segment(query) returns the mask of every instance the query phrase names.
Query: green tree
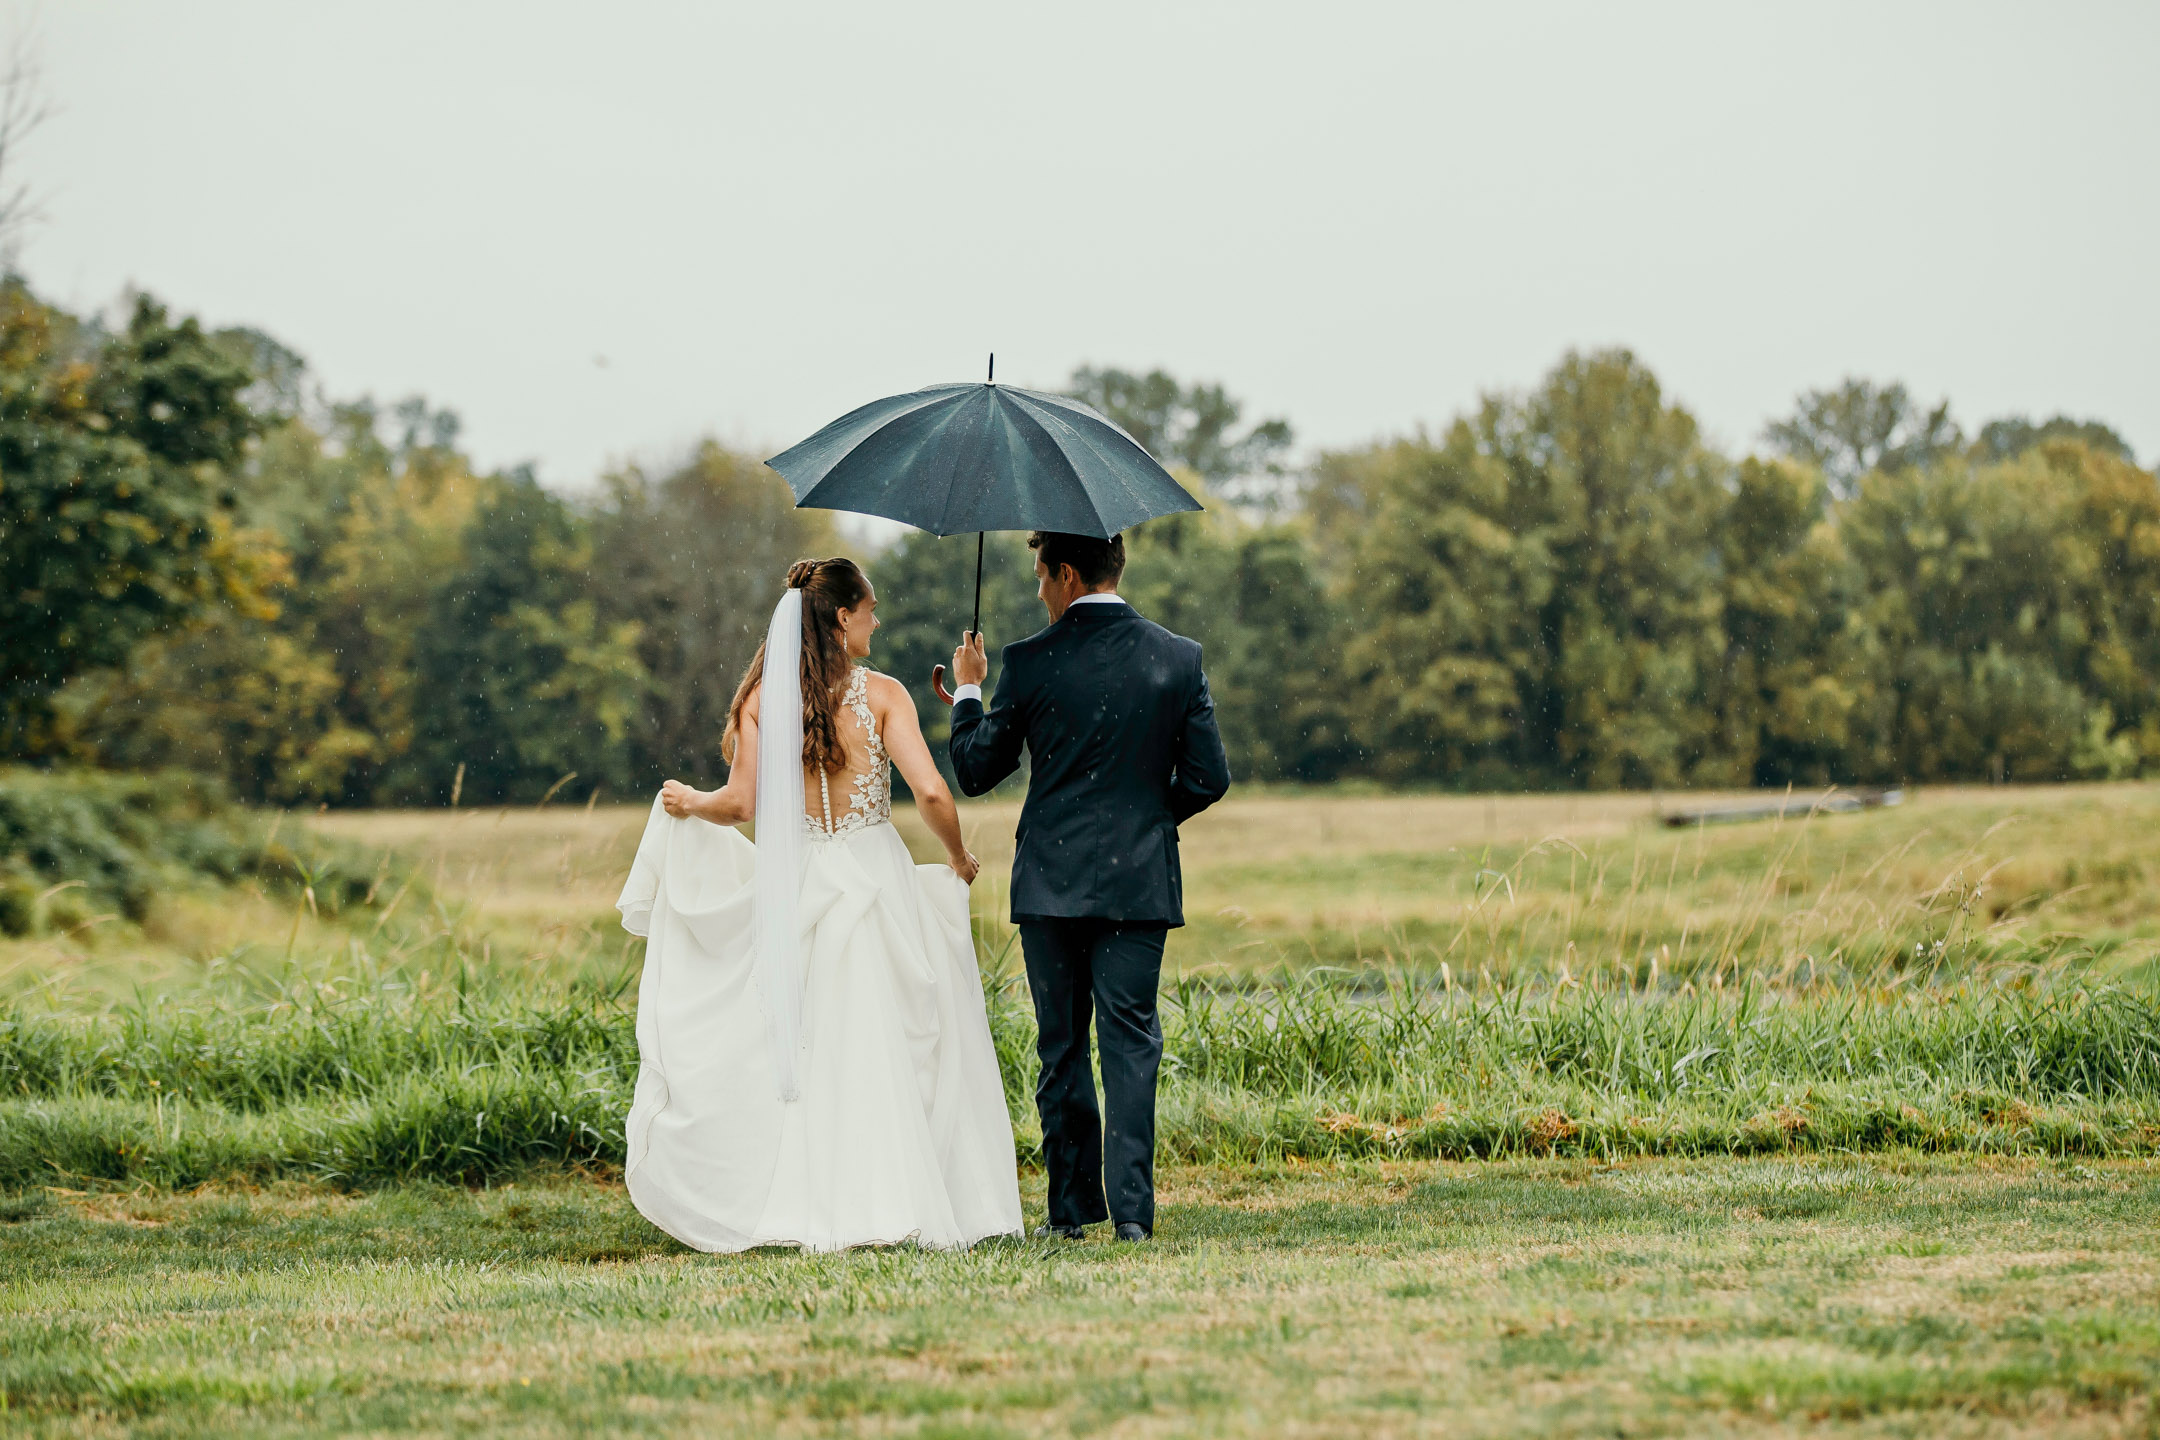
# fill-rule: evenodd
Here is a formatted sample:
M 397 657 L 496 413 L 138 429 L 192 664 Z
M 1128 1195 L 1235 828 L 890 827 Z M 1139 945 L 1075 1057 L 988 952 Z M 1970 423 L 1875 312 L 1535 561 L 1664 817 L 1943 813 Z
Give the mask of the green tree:
M 16 755 L 49 753 L 55 745 L 52 700 L 65 681 L 94 668 L 121 663 L 145 637 L 186 624 L 221 603 L 258 605 L 264 557 L 234 525 L 231 474 L 257 424 L 240 399 L 250 374 L 208 339 L 193 318 L 174 323 L 156 301 L 140 296 L 125 329 L 101 342 L 13 282 L 0 289 L 0 751 Z
M 223 608 L 183 631 L 156 635 L 139 645 L 125 666 L 79 676 L 63 693 L 61 708 L 71 757 L 116 770 L 181 769 L 225 778 L 238 798 L 255 803 L 307 803 L 348 798 L 351 774 L 381 753 L 377 737 L 351 724 L 340 710 L 343 683 L 334 656 L 308 646 L 305 635 L 281 628 L 275 620 Z
M 1875 470 L 1900 471 L 1933 464 L 1959 450 L 1963 438 L 1945 400 L 1930 410 L 1920 406 L 1901 383 L 1882 384 L 1850 377 L 1835 389 L 1810 391 L 1799 397 L 1794 415 L 1766 426 L 1765 438 L 1783 454 L 1824 471 L 1838 496 L 1850 496 L 1863 475 Z
M 1839 519 L 1845 539 L 1863 573 L 1867 598 L 1858 615 L 1885 667 L 1886 771 L 1912 779 L 1995 778 L 2037 780 L 2127 774 L 2142 762 L 2139 729 L 2154 712 L 2154 606 L 2147 593 L 2160 574 L 2160 501 L 2152 476 L 2076 441 L 2054 441 L 2007 463 L 1977 466 L 1957 459 L 1932 468 L 1870 474 Z
M 2137 467 L 2126 455 L 2086 443 L 2057 441 L 2036 447 L 2037 458 L 2065 494 L 2069 513 L 2067 528 L 2077 551 L 2071 564 L 2089 579 L 2093 594 L 2088 641 L 2079 654 L 2077 674 L 2081 688 L 2108 712 L 2103 751 L 2088 746 L 2079 767 L 2085 773 L 2160 773 L 2160 476 Z
M 589 526 L 567 504 L 523 472 L 492 478 L 463 536 L 461 564 L 436 588 L 414 642 L 415 740 L 409 762 L 394 773 L 389 789 L 397 799 L 447 801 L 462 766 L 464 795 L 479 802 L 538 799 L 566 775 L 622 793 L 629 777 L 628 733 L 652 687 L 637 652 L 638 622 L 603 619 L 589 586 L 593 550 Z
M 792 494 L 774 472 L 747 456 L 707 441 L 682 464 L 656 477 L 634 466 L 608 477 L 606 495 L 594 516 L 593 594 L 610 621 L 638 627 L 637 658 L 654 685 L 630 721 L 631 761 L 636 785 L 655 787 L 669 775 L 708 784 L 725 772 L 718 751 L 735 685 L 762 640 L 789 564 L 798 558 L 833 555 L 839 548 L 829 511 L 795 509 Z
M 303 357 L 263 331 L 250 327 L 232 327 L 215 332 L 212 339 L 221 351 L 248 371 L 252 378 L 241 399 L 262 424 L 269 428 L 299 418 L 307 405 L 308 367 Z
M 1566 356 L 1538 390 L 1523 398 L 1493 396 L 1436 442 L 1425 437 L 1324 458 L 1311 499 L 1341 590 L 1349 680 L 1360 705 L 1360 729 L 1382 776 L 1479 784 L 1643 786 L 1729 778 L 1732 757 L 1719 749 L 1717 715 L 1707 698 L 1722 671 L 1725 646 L 1711 539 L 1724 504 L 1726 463 L 1702 445 L 1692 416 L 1665 402 L 1655 377 L 1626 351 Z
M 1472 787 L 2053 779 L 2160 773 L 2160 481 L 2099 421 L 1998 419 L 1964 447 L 1945 407 L 1922 412 L 1901 387 L 1858 383 L 1810 395 L 1770 434 L 1783 455 L 1727 462 L 1627 351 L 1568 356 L 1529 394 L 1492 396 L 1443 432 L 1322 456 L 1296 514 L 1263 522 L 1219 496 L 1281 473 L 1288 424 L 1248 426 L 1223 388 L 1107 369 L 1079 371 L 1074 386 L 1171 463 L 1209 508 L 1135 528 L 1122 592 L 1151 618 L 1202 641 L 1235 773 L 1242 779 L 1323 780 L 1345 774 Z M 795 509 L 783 484 L 751 459 L 708 444 L 668 471 L 623 470 L 590 502 L 549 494 L 524 474 L 481 476 L 458 449 L 458 418 L 421 400 L 323 402 L 298 355 L 258 331 L 203 332 L 145 300 L 114 335 L 78 324 L 15 285 L 0 291 L 0 740 L 15 755 L 216 772 L 256 802 L 440 803 L 460 772 L 472 800 L 534 799 L 574 770 L 577 793 L 642 791 L 667 773 L 713 780 L 726 705 L 792 559 L 839 550 L 828 514 Z M 909 535 L 867 565 L 883 602 L 874 663 L 911 686 L 938 751 L 948 717 L 928 684 L 968 623 L 976 539 Z M 1022 537 L 996 534 L 985 550 L 983 617 L 993 656 L 1045 624 Z
M 1505 465 L 1481 450 L 1471 422 L 1459 420 L 1438 443 L 1425 435 L 1321 458 L 1308 501 L 1344 616 L 1344 666 L 1359 740 L 1382 778 L 1442 780 L 1473 785 L 1513 782 L 1528 761 L 1529 724 L 1524 690 L 1549 668 L 1539 653 L 1534 610 L 1551 596 L 1547 559 L 1534 543 L 1520 543 L 1509 527 L 1516 504 Z
M 1999 418 L 1983 425 L 1972 446 L 1972 458 L 1982 463 L 2013 459 L 2047 441 L 2073 440 L 2096 452 L 2135 462 L 2131 447 L 2115 429 L 2097 420 L 2075 420 L 2059 414 L 2041 423 L 2017 416 Z
M 415 728 L 414 642 L 435 590 L 460 562 L 462 533 L 484 484 L 453 449 L 383 440 L 377 407 L 365 400 L 331 407 L 323 434 L 297 414 L 277 418 L 233 478 L 238 513 L 269 548 L 276 567 L 262 589 L 267 605 L 213 607 L 194 623 L 142 643 L 122 665 L 78 676 L 61 697 L 71 753 L 80 759 L 126 769 L 176 766 L 222 774 L 241 797 L 255 801 L 368 803 L 388 796 L 384 777 L 408 764 Z M 305 366 L 285 351 L 293 391 Z
M 339 714 L 373 742 L 345 776 L 345 798 L 352 803 L 379 803 L 440 794 L 426 774 L 430 761 L 419 752 L 421 717 L 437 699 L 423 685 L 419 663 L 422 634 L 443 590 L 454 583 L 467 559 L 466 536 L 495 485 L 455 449 L 427 444 L 393 444 L 381 436 L 379 414 L 370 402 L 336 406 L 327 438 L 306 430 L 289 433 L 275 458 L 283 475 L 275 493 L 288 498 L 282 512 L 295 540 L 297 583 L 289 604 L 290 622 L 314 652 L 332 657 L 340 678 Z
M 1850 620 L 1862 584 L 1832 516 L 1829 488 L 1820 471 L 1790 460 L 1749 458 L 1737 466 L 1715 538 L 1722 601 L 1721 626 L 1726 642 L 1724 669 L 1714 693 L 1719 709 L 1719 749 L 1730 757 L 1730 778 L 1742 783 L 1821 785 L 1852 778 L 1856 747 L 1865 744 L 1878 676 L 1874 653 Z
M 1244 405 L 1218 384 L 1183 384 L 1160 368 L 1143 374 L 1118 369 L 1083 366 L 1073 372 L 1066 391 L 1114 421 L 1167 467 L 1191 469 L 1211 486 L 1227 488 L 1234 498 L 1264 500 L 1280 495 L 1285 457 L 1295 440 L 1289 421 L 1275 417 L 1240 429 Z

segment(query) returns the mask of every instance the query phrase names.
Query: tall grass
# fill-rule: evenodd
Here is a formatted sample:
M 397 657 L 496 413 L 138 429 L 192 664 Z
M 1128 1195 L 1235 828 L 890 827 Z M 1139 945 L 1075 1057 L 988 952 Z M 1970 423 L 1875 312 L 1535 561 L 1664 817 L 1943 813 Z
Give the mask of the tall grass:
M 2160 1002 L 2121 988 L 2068 983 L 2004 988 L 1968 983 L 1946 990 L 1781 989 L 1751 981 L 1732 989 L 1639 994 L 1574 984 L 1476 997 L 1397 984 L 1376 995 L 1313 981 L 1275 990 L 1226 992 L 1186 983 L 1171 998 L 1166 1058 L 1169 1149 L 1185 1158 L 1213 1160 L 1290 1155 L 1486 1156 L 1518 1153 L 1659 1154 L 1899 1147 L 2071 1153 L 2148 1152 L 2160 1145 Z
M 1320 979 L 1268 991 L 1229 991 L 1186 982 L 1166 994 L 1161 1146 L 1173 1158 L 1228 1160 L 1295 1156 L 1706 1153 L 1800 1147 L 1973 1149 L 2149 1153 L 2160 1149 L 2160 1002 L 2125 990 L 2069 984 L 1895 993 L 1738 989 L 1647 996 L 1575 986 L 1470 996 L 1402 982 L 1374 994 Z M 352 1185 L 426 1177 L 477 1183 L 543 1166 L 615 1167 L 623 1157 L 622 1125 L 636 1071 L 633 1015 L 619 996 L 524 998 L 485 991 L 424 998 L 383 991 L 343 1000 L 295 995 L 269 1005 L 136 1003 L 87 1018 L 15 1007 L 0 1013 L 0 1187 L 312 1177 Z M 991 975 L 992 1019 L 1024 1161 L 1034 1158 L 1032 1023 L 1007 958 Z
M 1869 1077 L 1917 1077 L 2050 1101 L 2160 1096 L 2160 1002 L 2116 987 L 1959 987 L 1947 992 L 1791 992 L 1752 982 L 1731 990 L 1636 996 L 1577 985 L 1472 998 L 1397 983 L 1374 997 L 1311 980 L 1274 991 L 1223 992 L 1186 980 L 1173 991 L 1167 1064 L 1174 1075 L 1259 1093 L 1296 1094 L 1348 1087 L 1393 1086 L 1459 1074 L 1554 1078 L 1610 1095 L 1653 1102 L 1740 1090 L 1764 1082 L 1840 1082 Z
M 1301 849 L 1260 828 L 1283 853 L 1250 861 L 1196 851 L 1193 872 L 1258 905 L 1322 916 L 1332 897 L 1412 897 L 1429 887 L 1430 949 L 1387 948 L 1347 970 L 1258 971 L 1250 961 L 1193 971 L 1167 989 L 1159 1139 L 1167 1157 L 1212 1161 L 1356 1155 L 1639 1154 L 1900 1147 L 2072 1153 L 2160 1153 L 2160 1002 L 2149 984 L 2109 984 L 2095 959 L 2119 941 L 2058 930 L 2043 907 L 2100 894 L 2056 862 L 2098 873 L 2103 856 L 2081 798 L 2024 869 L 1988 851 L 1989 825 L 1938 829 L 1891 816 L 1904 838 L 1794 826 L 1736 835 L 1653 833 L 1617 841 L 1611 856 L 1553 839 L 1508 854 L 1371 850 L 1411 841 L 1389 830 L 1355 854 Z M 499 816 L 460 832 L 460 866 L 492 878 L 456 890 L 438 844 L 435 885 L 346 861 L 342 890 L 322 858 L 279 851 L 274 830 L 206 803 L 193 832 L 184 791 L 153 795 L 132 780 L 63 794 L 9 778 L 24 834 L 75 823 L 37 808 L 74 804 L 132 850 L 118 874 L 290 879 L 291 894 L 248 924 L 277 931 L 208 962 L 189 984 L 114 1005 L 57 979 L 0 1002 L 0 1188 L 314 1176 L 350 1186 L 421 1177 L 479 1183 L 542 1166 L 616 1167 L 637 1060 L 627 992 L 636 957 L 602 915 L 615 862 L 572 853 L 580 826 L 634 838 L 623 817 Z M 1036 1157 L 1034 1033 L 1011 927 L 979 916 L 992 1028 L 1022 1161 Z M 510 925 L 477 901 L 507 884 L 521 897 L 569 896 Z M 2108 860 L 2110 914 L 2132 909 L 2142 861 L 2126 852 Z M 95 869 L 96 845 L 71 842 L 33 856 L 41 881 L 62 864 Z M 161 839 L 150 820 L 163 813 L 182 828 Z

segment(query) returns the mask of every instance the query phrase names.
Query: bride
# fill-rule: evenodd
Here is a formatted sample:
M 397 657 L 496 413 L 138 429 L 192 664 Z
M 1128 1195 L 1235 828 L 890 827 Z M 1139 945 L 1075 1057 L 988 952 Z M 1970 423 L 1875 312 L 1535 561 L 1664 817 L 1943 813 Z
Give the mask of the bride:
M 978 869 L 963 843 L 955 804 L 931 757 L 906 688 L 865 668 L 878 600 L 855 562 L 838 558 L 795 563 L 767 634 L 733 698 L 722 750 L 731 767 L 724 788 L 702 792 L 670 780 L 656 800 L 619 903 L 625 928 L 648 939 L 636 1024 L 641 1063 L 627 1126 L 626 1184 L 637 1209 L 662 1230 L 703 1251 L 787 1244 L 815 1250 L 907 1242 L 948 1248 L 1022 1230 L 1013 1143 L 971 937 L 967 889 Z M 890 770 L 897 764 L 950 865 L 916 865 L 890 822 Z M 729 827 L 755 819 L 756 845 Z

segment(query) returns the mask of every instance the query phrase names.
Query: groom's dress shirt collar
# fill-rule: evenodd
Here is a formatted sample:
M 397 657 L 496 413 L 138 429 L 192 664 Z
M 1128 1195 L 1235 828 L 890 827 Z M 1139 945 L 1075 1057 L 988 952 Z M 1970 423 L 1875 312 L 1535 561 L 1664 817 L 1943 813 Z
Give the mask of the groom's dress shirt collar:
M 1069 602 L 1068 609 L 1085 604 L 1125 604 L 1122 598 L 1114 592 L 1085 594 Z M 977 684 L 963 684 L 954 691 L 953 702 L 956 706 L 962 699 L 972 699 L 981 704 L 983 698 L 982 687 Z

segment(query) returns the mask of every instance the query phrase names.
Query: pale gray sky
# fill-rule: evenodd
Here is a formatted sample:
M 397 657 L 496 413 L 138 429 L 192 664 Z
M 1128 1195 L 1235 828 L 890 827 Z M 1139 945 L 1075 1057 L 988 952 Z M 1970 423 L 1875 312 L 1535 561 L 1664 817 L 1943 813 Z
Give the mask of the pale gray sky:
M 860 401 L 931 382 L 975 377 L 994 348 L 1002 380 L 1052 387 L 1085 360 L 1218 379 L 1315 445 L 1343 445 L 1448 420 L 1486 388 L 1528 386 L 1569 346 L 1631 345 L 1724 444 L 1743 447 L 1804 388 L 1864 374 L 1951 399 L 1967 427 L 2002 411 L 2098 416 L 2160 456 L 2160 4 L 1901 4 L 885 4 L 55 3 L 0 2 L 12 18 L 36 17 L 58 114 L 24 158 L 51 215 L 24 252 L 32 283 L 72 307 L 102 307 L 133 283 L 215 323 L 258 324 L 305 354 L 333 393 L 425 394 L 465 416 L 467 442 L 486 464 L 536 459 L 544 479 L 581 488 L 615 458 L 663 455 L 701 435 L 778 449 Z

